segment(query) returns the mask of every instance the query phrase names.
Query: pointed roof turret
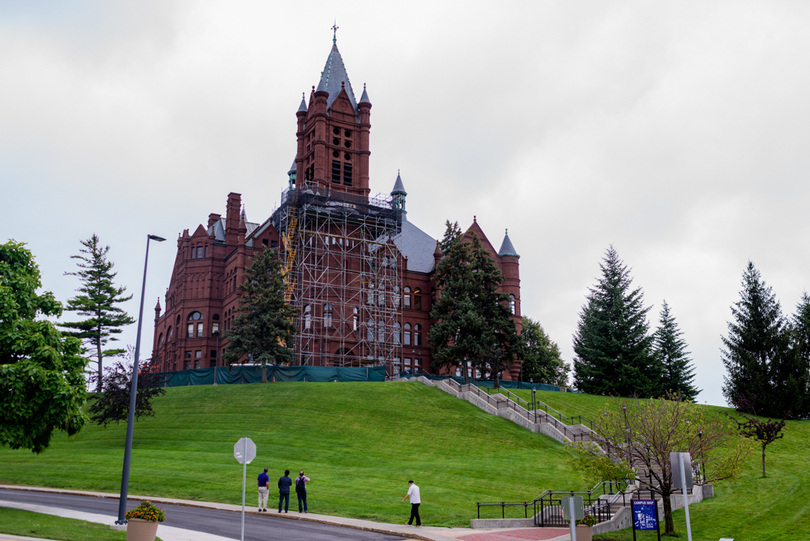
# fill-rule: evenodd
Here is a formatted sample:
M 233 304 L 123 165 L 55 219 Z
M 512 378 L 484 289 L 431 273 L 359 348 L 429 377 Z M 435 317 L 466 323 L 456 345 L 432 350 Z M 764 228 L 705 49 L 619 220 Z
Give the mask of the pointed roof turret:
M 404 186 L 402 179 L 401 180 L 400 170 L 398 170 L 398 174 L 392 191 L 391 192 L 391 196 L 398 195 L 407 195 Z
M 498 253 L 499 257 L 510 256 L 519 258 L 520 257 L 517 253 L 508 235 L 508 229 L 507 229 L 501 246 Z
M 305 93 L 302 93 L 302 101 L 299 107 L 298 112 L 305 112 L 308 110 L 305 98 Z
M 334 38 L 332 48 L 328 57 L 316 91 L 325 91 L 329 93 L 327 101 L 327 110 L 331 105 L 345 84 L 345 90 L 355 111 L 357 111 L 357 103 L 341 56 L 336 44 L 336 38 Z
M 247 223 L 246 212 L 246 208 L 244 204 L 243 203 L 240 215 L 240 222 Z
M 365 82 L 362 95 L 359 103 L 371 103 L 367 93 L 366 86 Z

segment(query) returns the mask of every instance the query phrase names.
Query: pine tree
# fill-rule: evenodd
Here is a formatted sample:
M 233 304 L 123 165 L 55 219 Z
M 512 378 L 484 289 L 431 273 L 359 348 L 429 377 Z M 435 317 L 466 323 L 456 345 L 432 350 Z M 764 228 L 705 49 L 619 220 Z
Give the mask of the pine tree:
M 791 352 L 789 327 L 782 314 L 780 306 L 772 291 L 761 278 L 759 272 L 750 260 L 743 275 L 740 299 L 732 307 L 733 322 L 728 323 L 729 335 L 722 339 L 725 348 L 722 352 L 723 362 L 728 372 L 724 378 L 723 393 L 729 403 L 735 407 L 744 402 L 749 403 L 761 416 L 784 416 L 788 414 L 790 400 L 783 395 L 796 393 L 798 389 L 784 389 L 781 385 L 794 383 L 786 372 L 791 364 Z M 773 386 L 776 379 L 780 380 L 781 386 Z
M 79 321 L 58 323 L 61 328 L 68 329 L 67 334 L 82 339 L 91 358 L 95 358 L 96 369 L 97 392 L 102 392 L 103 361 L 105 357 L 114 357 L 125 353 L 124 349 L 104 349 L 108 342 L 117 341 L 116 335 L 120 334 L 125 326 L 136 321 L 118 306 L 131 299 L 133 295 L 123 296 L 126 288 L 115 286 L 114 279 L 117 273 L 111 271 L 114 265 L 107 257 L 109 246 L 102 246 L 98 236 L 93 234 L 90 238 L 81 242 L 80 254 L 70 257 L 78 260 L 79 271 L 64 273 L 71 276 L 78 276 L 82 286 L 76 290 L 80 293 L 67 301 L 67 310 L 87 318 Z
M 571 365 L 566 363 L 562 360 L 558 345 L 550 339 L 539 322 L 535 321 L 528 317 L 522 316 L 522 331 L 520 337 L 521 351 L 520 353 L 523 359 L 523 380 L 532 379 L 536 382 L 560 386 L 566 386 Z
M 506 295 L 498 291 L 504 277 L 476 236 L 472 234 L 469 242 L 464 240 L 457 223 L 451 224 L 448 220 L 445 235 L 440 244 L 443 256 L 437 266 L 434 276 L 440 294 L 431 311 L 431 317 L 436 321 L 431 327 L 429 339 L 433 355 L 433 364 L 437 367 L 461 366 L 466 380 L 469 374 L 465 366 L 468 362 L 483 373 L 488 373 L 498 381 L 501 372 L 512 365 L 517 344 L 517 337 Z
M 591 290 L 583 307 L 574 340 L 574 350 L 577 356 L 574 360 L 574 384 L 581 391 L 594 394 L 653 396 L 659 390 L 660 368 L 652 352 L 652 338 L 648 333 L 649 328 L 646 316 L 649 309 L 643 306 L 643 295 L 640 288 L 631 290 L 632 280 L 628 269 L 619 258 L 615 249 L 610 245 L 600 266 L 603 275 Z
M 654 334 L 654 352 L 661 365 L 662 371 L 659 390 L 663 393 L 670 391 L 688 400 L 694 400 L 700 391 L 692 384 L 695 376 L 685 341 L 681 338 L 682 334 L 665 300 L 660 313 L 659 327 Z
M 266 382 L 266 366 L 268 362 L 280 363 L 288 361 L 293 357 L 292 340 L 296 329 L 294 321 L 298 311 L 295 307 L 285 303 L 284 294 L 286 286 L 277 251 L 272 249 L 265 249 L 251 259 L 251 266 L 245 270 L 245 282 L 238 287 L 241 292 L 238 310 L 231 329 L 225 332 L 224 338 L 230 342 L 223 356 L 224 362 L 229 366 L 234 363 L 242 362 L 246 356 L 262 365 L 262 381 Z

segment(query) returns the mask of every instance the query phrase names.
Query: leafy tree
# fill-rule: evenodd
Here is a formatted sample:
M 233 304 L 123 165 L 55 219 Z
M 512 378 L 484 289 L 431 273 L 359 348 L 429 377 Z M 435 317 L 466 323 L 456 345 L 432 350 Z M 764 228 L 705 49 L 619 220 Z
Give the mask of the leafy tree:
M 768 418 L 766 422 L 757 417 L 754 407 L 755 400 L 750 400 L 746 398 L 741 398 L 738 402 L 738 407 L 744 411 L 746 411 L 752 415 L 742 414 L 745 421 L 741 421 L 731 416 L 729 416 L 737 425 L 741 435 L 758 441 L 761 445 L 762 468 L 763 478 L 766 477 L 765 455 L 767 446 L 775 441 L 784 437 L 782 431 L 786 423 L 784 419 L 779 421 Z
M 572 444 L 578 455 L 578 460 L 592 461 L 593 466 L 584 470 L 616 477 L 601 480 L 623 481 L 628 472 L 635 468 L 638 472 L 635 476 L 641 491 L 651 491 L 661 498 L 664 504 L 665 536 L 674 533 L 671 502 L 673 479 L 670 458 L 671 452 L 687 452 L 704 465 L 704 471 L 712 471 L 712 476 L 706 482 L 730 478 L 737 472 L 752 448 L 752 441 L 740 437 L 726 425 L 721 416 L 714 415 L 706 408 L 686 401 L 676 394 L 668 394 L 664 398 L 643 400 L 614 398 L 607 401 L 603 414 L 596 419 L 591 442 Z
M 81 287 L 77 290 L 79 294 L 67 301 L 67 310 L 86 318 L 80 321 L 59 323 L 60 327 L 71 330 L 67 333 L 81 339 L 87 346 L 91 357 L 95 358 L 96 372 L 97 392 L 102 392 L 103 357 L 113 357 L 125 353 L 124 349 L 104 349 L 108 342 L 117 340 L 116 335 L 122 333 L 122 328 L 136 321 L 118 306 L 131 299 L 133 295 L 123 296 L 126 288 L 115 286 L 114 279 L 117 273 L 111 271 L 114 265 L 107 257 L 109 246 L 102 246 L 97 235 L 93 234 L 90 238 L 81 242 L 80 254 L 70 257 L 77 260 L 78 271 L 64 274 L 79 277 Z
M 440 291 L 439 297 L 431 311 L 431 316 L 436 322 L 431 328 L 429 338 L 434 357 L 432 362 L 438 367 L 462 366 L 465 378 L 469 379 L 466 366 L 467 361 L 482 372 L 492 374 L 498 386 L 501 372 L 511 366 L 517 346 L 517 335 L 508 305 L 508 296 L 498 290 L 504 278 L 477 236 L 472 234 L 469 241 L 465 240 L 457 224 L 448 222 L 445 235 L 440 244 L 443 256 L 437 266 L 434 278 Z
M 523 315 L 522 320 L 522 332 L 520 336 L 520 353 L 523 359 L 523 379 L 532 379 L 537 382 L 560 386 L 566 386 L 571 365 L 564 362 L 561 358 L 559 346 L 548 337 L 541 324 Z
M 105 427 L 108 423 L 113 422 L 117 424 L 122 421 L 126 422 L 128 418 L 133 370 L 132 354 L 131 349 L 127 355 L 127 364 L 118 359 L 111 367 L 106 367 L 102 383 L 102 392 L 91 397 L 91 403 L 88 411 L 92 421 Z M 162 379 L 153 370 L 151 359 L 143 361 L 139 361 L 139 366 L 135 413 L 136 418 L 155 415 L 150 401 L 155 397 L 166 393 L 160 386 Z M 95 379 L 95 375 L 90 379 Z
M 247 356 L 262 365 L 262 381 L 267 382 L 266 367 L 268 362 L 282 363 L 293 358 L 293 351 L 286 345 L 291 343 L 296 330 L 294 319 L 298 312 L 296 308 L 286 303 L 284 299 L 285 286 L 283 273 L 277 251 L 272 249 L 265 249 L 251 258 L 251 266 L 245 270 L 245 282 L 238 287 L 241 293 L 238 310 L 232 328 L 224 333 L 224 338 L 230 342 L 223 356 L 225 363 L 229 366 L 234 363 L 240 362 Z
M 75 338 L 63 336 L 51 322 L 37 319 L 42 316 L 61 316 L 62 307 L 50 292 L 36 293 L 41 284 L 40 274 L 32 254 L 23 245 L 12 240 L 0 246 L 0 390 L 0 444 L 9 446 L 13 449 L 24 448 L 40 453 L 47 448 L 54 430 L 61 429 L 72 435 L 80 431 L 87 421 L 81 410 L 86 400 L 84 373 L 87 360 L 81 356 L 81 342 Z
M 629 270 L 620 259 L 615 249 L 610 245 L 600 266 L 602 275 L 595 287 L 589 289 L 587 303 L 583 306 L 574 340 L 574 384 L 581 391 L 592 394 L 600 394 L 652 396 L 659 392 L 660 368 L 652 351 L 652 338 L 648 333 L 647 313 L 649 309 L 643 306 L 643 295 L 640 288 L 631 289 L 632 281 Z
M 662 369 L 660 384 L 660 389 L 664 391 L 671 391 L 682 396 L 685 400 L 694 400 L 700 391 L 693 384 L 694 376 L 694 368 L 688 355 L 685 341 L 681 338 L 682 334 L 665 300 L 661 309 L 659 326 L 653 336 L 654 342 L 654 352 L 657 357 Z
M 729 335 L 722 338 L 725 348 L 722 352 L 723 362 L 728 372 L 724 378 L 723 393 L 729 403 L 735 407 L 743 400 L 753 401 L 751 406 L 765 416 L 788 416 L 792 400 L 800 391 L 796 375 L 791 373 L 793 351 L 791 347 L 789 326 L 782 314 L 780 306 L 772 291 L 761 278 L 759 272 L 750 260 L 743 275 L 741 297 L 732 307 L 734 321 L 728 323 Z

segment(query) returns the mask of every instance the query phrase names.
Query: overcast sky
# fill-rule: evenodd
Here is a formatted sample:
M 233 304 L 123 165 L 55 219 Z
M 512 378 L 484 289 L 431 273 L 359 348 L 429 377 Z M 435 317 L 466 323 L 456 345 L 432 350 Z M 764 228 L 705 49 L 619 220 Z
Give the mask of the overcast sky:
M 170 241 L 151 245 L 142 349 L 151 351 L 154 305 L 168 285 L 179 234 L 224 211 L 228 192 L 242 193 L 249 220 L 263 222 L 276 206 L 295 152 L 296 111 L 303 95 L 316 85 L 332 44 L 332 23 L 337 19 L 339 48 L 358 98 L 365 82 L 372 104 L 371 193 L 390 192 L 399 168 L 408 194 L 409 219 L 434 237 L 442 236 L 446 219 L 467 227 L 475 215 L 497 249 L 506 228 L 521 258 L 522 313 L 540 321 L 570 363 L 573 337 L 586 293 L 599 276 L 599 263 L 611 243 L 631 270 L 635 285 L 641 287 L 654 329 L 663 299 L 667 300 L 693 355 L 701 402 L 723 405 L 721 348 L 746 263 L 752 260 L 789 315 L 810 283 L 808 199 L 810 160 L 810 4 L 804 2 L 470 2 L 153 2 L 5 1 L 0 4 L 0 206 L 3 217 L 0 243 L 10 238 L 27 243 L 41 267 L 44 287 L 65 302 L 77 287 L 72 256 L 94 231 L 110 249 L 119 280 L 135 296 L 126 309 L 137 316 L 146 234 L 159 234 Z M 135 344 L 135 325 L 124 334 L 125 343 Z

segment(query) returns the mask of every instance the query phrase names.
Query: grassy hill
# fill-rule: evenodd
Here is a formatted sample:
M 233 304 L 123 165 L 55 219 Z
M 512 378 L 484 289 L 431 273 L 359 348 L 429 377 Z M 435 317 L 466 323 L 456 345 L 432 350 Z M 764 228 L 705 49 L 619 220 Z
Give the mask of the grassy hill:
M 258 457 L 248 468 L 248 504 L 255 506 L 255 478 L 265 465 L 275 479 L 286 467 L 295 472 L 303 468 L 313 480 L 310 486 L 310 508 L 314 512 L 401 523 L 408 515 L 408 505 L 399 503 L 411 477 L 423 488 L 423 518 L 431 525 L 466 526 L 475 513 L 475 501 L 524 501 L 547 489 L 586 489 L 580 476 L 569 469 L 568 452 L 563 446 L 420 383 L 289 383 L 171 388 L 154 403 L 158 417 L 137 421 L 129 493 L 235 503 L 241 503 L 241 467 L 233 458 L 233 444 L 245 435 L 257 443 Z M 810 423 L 803 421 L 788 422 L 784 438 L 768 447 L 768 478 L 762 479 L 759 454 L 751 457 L 738 478 L 716 485 L 716 498 L 691 507 L 693 539 L 711 541 L 724 537 L 773 541 L 810 538 Z M 119 492 L 125 425 L 104 428 L 89 426 L 73 439 L 60 434 L 42 455 L 0 448 L 0 482 Z M 605 397 L 566 393 L 538 392 L 538 399 L 568 415 L 596 417 L 605 405 Z M 633 533 L 628 531 L 604 537 L 629 541 Z M 686 538 L 682 511 L 676 514 L 676 522 Z M 640 541 L 654 537 L 639 534 Z
M 467 403 L 419 383 L 290 383 L 230 385 L 171 388 L 154 402 L 156 416 L 136 422 L 129 493 L 241 504 L 242 467 L 233 458 L 233 444 L 244 435 L 253 438 L 259 455 L 248 467 L 248 504 L 255 506 L 255 479 L 263 467 L 270 468 L 271 479 L 279 477 L 285 468 L 295 472 L 303 468 L 312 479 L 309 489 L 309 507 L 314 512 L 403 523 L 410 509 L 400 501 L 407 491 L 407 481 L 412 478 L 422 487 L 424 515 L 429 524 L 467 526 L 475 513 L 475 501 L 524 501 L 549 488 L 585 488 L 580 476 L 568 469 L 568 450 L 549 438 L 531 433 L 503 419 L 489 415 Z M 57 436 L 48 450 L 38 456 L 26 451 L 0 450 L 0 482 L 119 492 L 126 425 L 102 427 L 89 426 L 75 437 Z

